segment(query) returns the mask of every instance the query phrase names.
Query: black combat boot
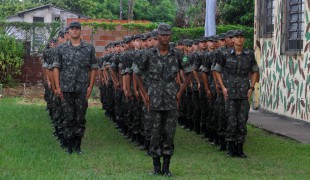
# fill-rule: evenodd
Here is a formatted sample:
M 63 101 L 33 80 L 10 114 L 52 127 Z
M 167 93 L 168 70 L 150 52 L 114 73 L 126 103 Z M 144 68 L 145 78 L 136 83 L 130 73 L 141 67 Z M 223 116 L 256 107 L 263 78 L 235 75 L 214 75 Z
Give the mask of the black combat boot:
M 228 149 L 227 156 L 230 157 L 235 157 L 236 155 L 236 145 L 235 141 L 229 141 L 228 144 Z
M 161 175 L 162 174 L 161 170 L 161 166 L 160 157 L 153 157 L 153 166 L 154 168 L 152 174 L 155 175 Z
M 221 136 L 219 137 L 220 143 L 219 151 L 226 151 L 227 149 L 227 143 L 225 139 L 225 136 Z
M 162 171 L 163 175 L 169 177 L 173 176 L 169 169 L 170 163 L 171 155 L 164 155 L 163 158 L 163 164 Z
M 75 138 L 75 144 L 74 151 L 78 154 L 82 154 L 81 147 L 81 145 L 82 137 L 78 136 L 76 137 Z
M 67 148 L 66 152 L 69 154 L 72 154 L 73 153 L 73 149 L 75 145 L 75 139 L 73 138 L 69 138 L 71 139 L 66 139 L 67 143 Z
M 246 154 L 243 152 L 243 143 L 237 143 L 237 156 L 241 158 L 247 158 Z

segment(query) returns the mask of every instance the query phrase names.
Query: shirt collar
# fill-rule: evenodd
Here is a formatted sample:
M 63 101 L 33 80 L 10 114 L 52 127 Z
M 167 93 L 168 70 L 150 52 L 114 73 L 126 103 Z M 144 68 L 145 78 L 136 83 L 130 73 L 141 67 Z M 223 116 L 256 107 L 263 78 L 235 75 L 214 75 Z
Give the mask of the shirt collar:
M 247 51 L 243 48 L 241 55 L 247 55 L 248 53 L 248 51 Z M 230 52 L 231 54 L 235 54 L 236 55 L 235 49 L 233 47 Z
M 175 53 L 174 47 L 173 49 L 170 45 L 169 48 L 167 56 L 172 55 L 176 54 Z M 159 56 L 161 56 L 160 53 L 158 45 L 155 47 L 154 48 L 153 52 Z

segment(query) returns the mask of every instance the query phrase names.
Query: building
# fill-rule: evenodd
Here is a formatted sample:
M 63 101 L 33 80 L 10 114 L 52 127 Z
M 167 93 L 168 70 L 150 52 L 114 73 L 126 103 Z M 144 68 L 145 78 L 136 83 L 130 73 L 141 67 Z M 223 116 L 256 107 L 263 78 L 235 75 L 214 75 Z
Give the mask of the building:
M 255 106 L 268 111 L 293 118 L 310 122 L 310 33 L 310 4 L 309 0 L 255 0 L 255 28 L 254 47 L 256 58 L 261 68 L 260 77 L 260 83 L 257 87 L 255 102 Z
M 10 16 L 6 18 L 6 22 L 19 22 L 34 23 L 38 22 L 41 23 L 45 23 L 60 22 L 64 28 L 67 23 L 67 18 L 86 18 L 86 16 L 81 15 L 77 13 L 71 12 L 54 6 L 50 4 L 45 5 L 34 8 L 19 12 L 15 15 Z M 8 34 L 13 35 L 18 39 L 21 39 L 31 44 L 31 52 L 35 53 L 37 51 L 42 47 L 42 44 L 45 44 L 47 39 L 48 39 L 50 34 L 49 30 L 45 29 L 36 29 L 31 32 L 26 32 L 14 27 L 9 30 Z

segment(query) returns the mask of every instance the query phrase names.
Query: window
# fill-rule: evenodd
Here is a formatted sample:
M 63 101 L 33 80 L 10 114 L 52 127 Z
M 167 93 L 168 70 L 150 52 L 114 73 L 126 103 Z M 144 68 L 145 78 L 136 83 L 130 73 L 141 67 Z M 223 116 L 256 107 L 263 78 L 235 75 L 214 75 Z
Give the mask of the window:
M 44 22 L 44 17 L 33 17 L 33 22 Z
M 260 2 L 262 8 L 259 9 L 261 9 L 259 17 L 260 17 L 260 36 L 263 37 L 272 37 L 272 36 L 274 29 L 274 25 L 275 17 L 274 19 L 275 9 L 275 1 L 273 0 L 264 0 Z
M 288 52 L 300 52 L 303 47 L 303 40 L 304 34 L 303 36 L 304 28 L 304 0 L 287 0 L 286 4 L 285 23 L 286 21 L 285 28 L 284 28 L 286 31 L 285 36 L 286 34 L 285 51 Z

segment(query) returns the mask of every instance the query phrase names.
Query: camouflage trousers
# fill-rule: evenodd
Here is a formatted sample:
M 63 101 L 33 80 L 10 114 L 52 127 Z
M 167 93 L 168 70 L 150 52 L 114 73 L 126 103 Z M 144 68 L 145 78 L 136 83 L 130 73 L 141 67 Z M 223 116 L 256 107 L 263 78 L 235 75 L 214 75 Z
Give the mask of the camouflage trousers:
M 124 98 L 123 104 L 124 118 L 124 124 L 129 132 L 132 132 L 133 128 L 132 123 L 133 118 L 132 115 L 133 111 L 132 113 L 132 100 L 128 98 Z
M 218 116 L 218 127 L 217 134 L 220 136 L 226 136 L 227 122 L 227 120 L 225 110 L 225 100 L 222 92 L 221 91 L 218 95 L 216 100 Z
M 63 129 L 62 125 L 63 121 L 63 116 L 61 103 L 61 99 L 58 97 L 54 95 L 53 96 L 53 102 L 54 106 L 53 111 L 53 118 L 54 126 L 56 130 L 59 135 L 63 133 Z
M 61 102 L 61 106 L 63 114 L 63 121 L 62 125 L 63 129 L 63 134 L 65 139 L 70 139 L 76 136 L 84 137 L 82 136 L 84 136 L 86 120 L 85 117 L 86 111 L 88 107 L 88 102 L 86 98 L 86 89 L 85 91 L 80 93 L 64 92 L 63 94 L 64 98 Z
M 193 90 L 192 92 L 191 88 L 187 88 L 186 95 L 186 101 L 185 103 L 187 107 L 186 119 L 187 123 L 186 123 L 189 128 L 191 129 L 195 128 L 192 126 L 194 126 L 193 117 L 193 105 L 192 98 Z
M 207 123 L 206 121 L 207 129 L 209 132 L 213 132 L 213 133 L 217 131 L 218 124 L 217 117 L 218 117 L 217 115 L 218 111 L 217 113 L 216 103 L 216 99 L 217 95 L 216 92 L 213 92 L 212 95 L 212 97 L 208 104 L 209 112 L 207 118 Z
M 247 99 L 228 99 L 225 104 L 226 115 L 228 120 L 227 125 L 227 129 L 226 140 L 229 141 L 236 141 L 239 143 L 244 143 L 247 132 L 247 128 L 246 125 L 248 118 L 249 111 L 250 107 L 249 103 Z
M 201 121 L 201 107 L 200 102 L 199 91 L 193 91 L 192 99 L 193 105 L 193 119 L 196 133 L 200 133 L 201 123 L 200 125 Z
M 110 112 L 114 112 L 114 108 L 115 102 L 113 82 L 112 80 L 109 80 L 107 88 L 106 97 L 106 106 L 107 106 L 106 110 Z
M 205 90 L 203 89 L 201 89 L 200 92 L 200 101 L 201 117 L 201 123 L 205 125 L 207 123 L 207 119 L 209 111 L 208 104 L 209 104 L 208 100 L 206 96 Z
M 119 89 L 115 91 L 115 100 L 114 105 L 115 103 L 114 110 L 116 119 L 116 123 L 120 125 L 121 124 L 123 123 L 124 115 L 122 104 L 123 92 L 121 89 Z
M 174 151 L 174 139 L 176 128 L 178 117 L 178 111 L 176 110 L 171 110 L 167 111 L 150 111 L 150 116 L 153 123 L 149 152 L 149 155 L 153 157 L 159 157 L 163 155 L 173 155 Z
M 146 139 L 146 140 L 150 140 L 151 136 L 151 135 L 153 124 L 150 114 L 147 109 L 146 106 L 143 106 L 142 111 L 143 109 L 143 114 L 144 118 L 143 119 L 144 135 Z
M 142 133 L 142 110 L 143 102 L 135 97 L 133 97 L 132 105 L 131 108 L 133 108 L 132 119 L 133 117 L 132 123 L 133 133 L 136 134 Z

